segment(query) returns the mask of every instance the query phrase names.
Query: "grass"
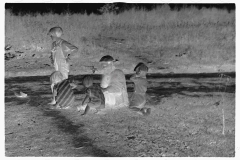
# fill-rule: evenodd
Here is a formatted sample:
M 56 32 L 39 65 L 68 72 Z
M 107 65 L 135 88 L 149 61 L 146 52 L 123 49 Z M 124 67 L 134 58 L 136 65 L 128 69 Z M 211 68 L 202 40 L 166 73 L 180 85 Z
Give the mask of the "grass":
M 106 13 L 101 15 L 89 14 L 76 14 L 66 12 L 60 15 L 52 13 L 30 15 L 32 14 L 27 14 L 20 16 L 13 15 L 8 9 L 5 13 L 5 45 L 11 45 L 15 51 L 21 51 L 27 54 L 47 52 L 50 50 L 51 40 L 47 35 L 48 30 L 52 27 L 57 26 L 61 26 L 64 31 L 63 38 L 79 47 L 82 57 L 88 59 L 100 54 L 111 54 L 121 58 L 122 54 L 129 58 L 122 58 L 127 61 L 133 57 L 137 57 L 146 62 L 153 62 L 157 66 L 162 64 L 171 62 L 172 66 L 196 64 L 214 64 L 221 65 L 226 63 L 235 64 L 235 11 L 228 12 L 226 9 L 206 8 L 199 9 L 192 7 L 179 10 L 171 10 L 168 4 L 149 11 L 142 9 L 137 9 L 133 8 L 118 14 Z

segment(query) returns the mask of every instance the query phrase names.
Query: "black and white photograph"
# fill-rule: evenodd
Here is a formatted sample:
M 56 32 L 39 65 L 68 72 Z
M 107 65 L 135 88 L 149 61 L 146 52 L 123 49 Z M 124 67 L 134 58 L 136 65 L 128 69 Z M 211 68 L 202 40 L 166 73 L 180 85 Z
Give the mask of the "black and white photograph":
M 4 66 L 3 99 L 3 137 L 4 141 L 2 153 L 4 157 L 105 157 L 162 157 L 166 158 L 177 157 L 219 157 L 236 158 L 236 120 L 236 56 L 236 9 L 238 5 L 232 2 L 206 3 L 180 3 L 169 3 L 165 1 L 153 2 L 133 2 L 129 1 L 95 2 L 67 1 L 58 3 L 54 1 L 42 2 L 6 2 L 2 4 L 3 20 L 4 57 L 1 62 Z

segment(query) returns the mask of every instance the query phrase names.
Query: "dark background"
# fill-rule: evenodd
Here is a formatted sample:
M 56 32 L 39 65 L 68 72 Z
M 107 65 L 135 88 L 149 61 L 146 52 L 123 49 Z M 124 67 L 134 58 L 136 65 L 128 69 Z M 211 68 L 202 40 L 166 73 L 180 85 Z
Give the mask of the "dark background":
M 102 7 L 107 4 L 101 3 L 6 3 L 5 5 L 5 9 L 10 9 L 13 13 L 17 15 L 32 14 L 41 13 L 39 14 L 52 13 L 60 14 L 63 13 L 85 13 L 89 14 L 93 13 L 96 14 L 100 14 L 102 13 L 98 10 Z M 207 8 L 211 8 L 226 9 L 230 12 L 231 10 L 235 10 L 235 5 L 234 3 L 222 4 L 214 3 L 216 4 L 203 4 L 199 3 L 195 4 L 177 4 L 171 3 L 173 4 L 167 4 L 169 5 L 171 9 L 180 10 L 181 8 L 185 8 L 193 6 L 199 9 L 203 8 L 203 7 Z M 119 8 L 118 13 L 129 9 L 134 8 L 150 10 L 162 5 L 164 4 L 148 3 L 115 3 L 115 5 Z

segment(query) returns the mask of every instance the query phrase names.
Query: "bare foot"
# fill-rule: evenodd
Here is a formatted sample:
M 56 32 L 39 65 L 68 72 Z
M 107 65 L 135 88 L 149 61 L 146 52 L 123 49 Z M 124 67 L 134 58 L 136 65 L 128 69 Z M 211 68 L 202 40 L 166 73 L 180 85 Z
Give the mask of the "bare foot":
M 77 111 L 85 110 L 87 106 L 87 104 L 85 104 L 77 107 Z
M 144 112 L 141 110 L 136 112 L 139 113 L 137 114 L 144 115 Z
M 61 109 L 61 106 L 58 104 L 55 105 L 56 109 Z
M 54 105 L 56 104 L 56 101 L 53 100 L 53 101 L 47 104 Z
M 90 108 L 88 105 L 87 105 L 85 109 L 84 113 L 80 114 L 82 115 L 85 115 L 89 112 Z
M 52 109 L 60 109 L 62 108 L 58 105 L 60 104 L 55 104 L 50 107 Z
M 150 114 L 151 112 L 151 108 L 144 108 L 141 110 L 144 116 L 146 116 Z

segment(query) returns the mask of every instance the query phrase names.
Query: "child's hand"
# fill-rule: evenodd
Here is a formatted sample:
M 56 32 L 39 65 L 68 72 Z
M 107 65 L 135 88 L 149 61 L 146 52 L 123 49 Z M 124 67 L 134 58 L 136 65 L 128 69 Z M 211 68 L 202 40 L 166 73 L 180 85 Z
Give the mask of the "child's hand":
M 55 52 L 56 51 L 56 47 L 52 48 L 51 52 Z
M 66 58 L 66 62 L 69 62 L 70 60 L 69 54 Z
M 131 76 L 130 79 L 131 80 L 136 78 L 139 77 L 137 74 L 135 74 Z
M 54 61 L 52 55 L 49 57 L 52 64 L 54 64 Z

